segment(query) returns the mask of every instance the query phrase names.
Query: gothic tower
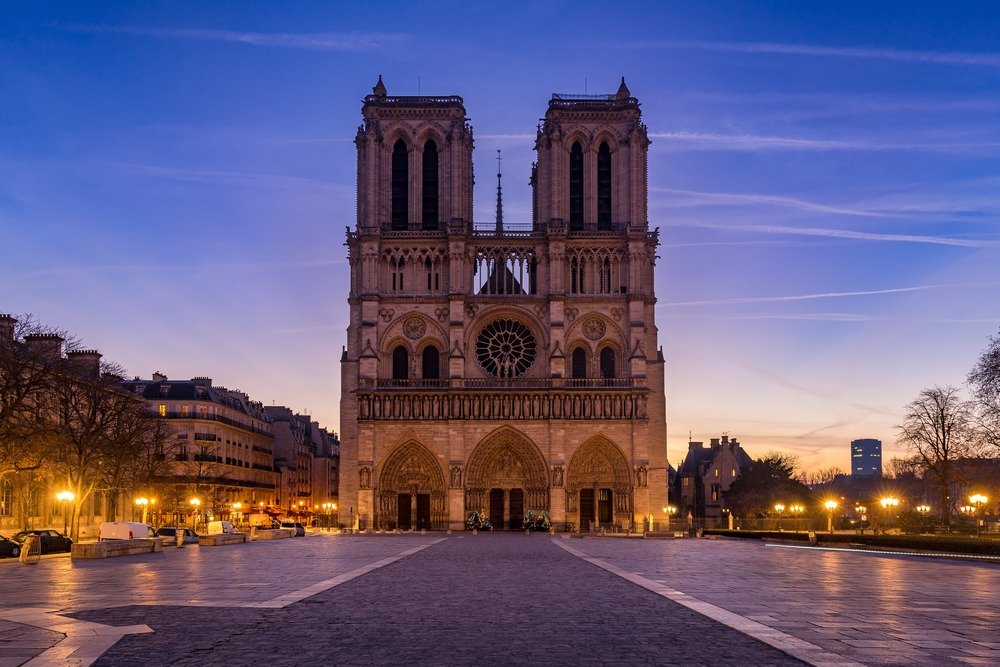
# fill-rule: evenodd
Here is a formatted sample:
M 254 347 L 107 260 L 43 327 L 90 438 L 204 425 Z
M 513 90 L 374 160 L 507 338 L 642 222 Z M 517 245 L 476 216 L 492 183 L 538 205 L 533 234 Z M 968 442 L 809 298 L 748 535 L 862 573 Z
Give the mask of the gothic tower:
M 653 264 L 659 235 L 646 222 L 646 155 L 649 142 L 637 102 L 623 82 L 615 95 L 589 96 L 554 95 L 537 136 L 538 161 L 532 172 L 534 217 L 526 223 L 472 222 L 472 134 L 460 96 L 390 97 L 381 78 L 362 106 L 364 122 L 358 133 L 358 222 L 347 234 L 351 269 L 349 342 L 342 358 L 340 522 L 364 528 L 461 528 L 468 513 L 484 509 L 496 528 L 519 528 L 525 511 L 547 511 L 557 529 L 584 530 L 601 527 L 635 530 L 665 519 L 667 484 L 664 379 L 654 320 Z

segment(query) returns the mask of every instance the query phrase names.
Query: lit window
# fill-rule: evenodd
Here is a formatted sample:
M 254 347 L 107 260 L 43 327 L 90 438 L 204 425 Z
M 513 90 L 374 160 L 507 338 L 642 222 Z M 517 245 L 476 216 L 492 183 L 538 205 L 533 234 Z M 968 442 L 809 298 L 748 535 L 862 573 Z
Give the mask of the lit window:
M 158 409 L 159 414 L 162 418 L 166 416 L 166 405 L 164 404 L 159 404 Z

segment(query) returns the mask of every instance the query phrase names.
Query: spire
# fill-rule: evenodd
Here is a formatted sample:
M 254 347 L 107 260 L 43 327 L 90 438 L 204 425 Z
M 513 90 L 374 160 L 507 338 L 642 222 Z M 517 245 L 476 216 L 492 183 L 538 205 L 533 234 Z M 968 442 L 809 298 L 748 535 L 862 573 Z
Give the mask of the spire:
M 626 77 L 622 76 L 620 86 L 616 93 L 615 97 L 618 99 L 626 99 L 632 96 L 625 82 L 625 78 Z
M 497 149 L 498 172 L 497 175 L 498 182 L 497 191 L 496 218 L 496 228 L 495 230 L 498 235 L 503 233 L 503 220 L 502 197 L 501 174 L 501 150 Z
M 381 74 L 379 74 L 377 83 L 372 90 L 374 95 L 378 96 L 383 97 L 387 95 L 387 90 L 383 82 Z

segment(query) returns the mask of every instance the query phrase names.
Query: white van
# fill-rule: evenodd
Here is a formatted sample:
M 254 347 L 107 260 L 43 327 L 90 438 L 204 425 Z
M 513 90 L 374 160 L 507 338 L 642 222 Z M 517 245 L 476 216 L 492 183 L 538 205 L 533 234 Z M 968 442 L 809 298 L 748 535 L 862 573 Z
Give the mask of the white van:
M 237 532 L 231 521 L 211 521 L 208 525 L 208 535 L 221 534 L 229 534 Z
M 124 540 L 131 539 L 150 538 L 154 537 L 155 533 L 154 529 L 147 524 L 136 522 L 105 522 L 100 525 L 98 541 L 113 540 Z

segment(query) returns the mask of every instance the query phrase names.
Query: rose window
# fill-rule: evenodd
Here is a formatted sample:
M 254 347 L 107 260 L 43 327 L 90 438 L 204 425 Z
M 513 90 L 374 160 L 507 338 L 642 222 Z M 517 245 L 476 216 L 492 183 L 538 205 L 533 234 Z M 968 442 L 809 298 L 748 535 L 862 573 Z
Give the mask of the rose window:
M 521 323 L 511 319 L 501 319 L 488 324 L 478 336 L 476 347 L 477 359 L 484 370 L 489 374 L 499 378 L 512 378 L 520 376 L 532 366 L 536 355 L 536 341 L 528 329 Z

